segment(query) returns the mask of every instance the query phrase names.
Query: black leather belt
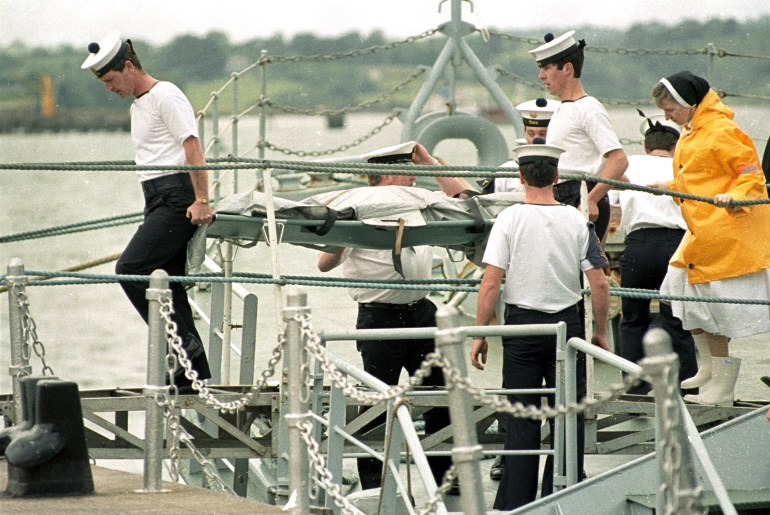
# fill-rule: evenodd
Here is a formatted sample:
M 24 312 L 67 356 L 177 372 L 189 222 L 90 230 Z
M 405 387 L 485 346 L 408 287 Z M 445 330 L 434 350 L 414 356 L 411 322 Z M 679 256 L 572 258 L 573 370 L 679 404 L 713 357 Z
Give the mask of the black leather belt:
M 153 193 L 159 190 L 159 189 L 170 185 L 187 187 L 192 188 L 192 183 L 188 172 L 183 172 L 181 173 L 176 173 L 168 175 L 164 175 L 153 179 L 141 182 L 142 188 L 145 193 Z
M 365 303 L 359 303 L 360 308 L 391 310 L 396 311 L 412 311 L 418 309 L 427 300 L 425 298 L 406 304 L 382 303 L 377 302 Z
M 648 240 L 652 241 L 669 240 L 673 240 L 678 241 L 682 239 L 686 231 L 682 229 L 667 228 L 663 227 L 658 227 L 656 228 L 643 228 L 634 230 L 626 236 L 626 241 L 644 241 Z

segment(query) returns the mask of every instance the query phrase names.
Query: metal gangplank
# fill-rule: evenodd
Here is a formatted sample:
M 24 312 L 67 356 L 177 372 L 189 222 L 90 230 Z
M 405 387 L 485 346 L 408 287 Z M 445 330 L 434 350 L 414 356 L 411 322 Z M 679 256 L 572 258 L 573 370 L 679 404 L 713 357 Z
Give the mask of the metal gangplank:
M 235 492 L 265 502 L 287 501 L 290 495 L 292 452 L 286 433 L 292 429 L 291 416 L 297 416 L 289 401 L 304 396 L 318 422 L 328 419 L 325 431 L 320 424 L 314 429 L 321 453 L 326 451 L 330 469 L 340 470 L 342 457 L 353 457 L 364 448 L 386 456 L 398 471 L 399 452 L 388 454 L 383 444 L 356 431 L 378 412 L 366 412 L 361 419 L 353 415 L 367 400 L 345 395 L 344 401 L 334 406 L 335 386 L 327 387 L 317 369 L 309 382 L 299 382 L 308 388 L 305 396 L 290 395 L 289 380 L 268 384 L 232 413 L 211 406 L 199 396 L 180 396 L 176 406 L 188 415 L 179 422 L 195 441 L 195 450 L 181 446 L 175 450 L 181 459 L 204 458 L 215 463 Z M 708 432 L 701 445 L 695 426 L 678 396 L 660 399 L 656 389 L 655 419 L 658 425 L 672 413 L 661 413 L 662 401 L 680 403 L 678 414 L 686 423 L 687 437 L 701 463 L 698 474 L 707 478 L 717 499 L 723 504 L 730 494 L 758 505 L 767 501 L 767 464 L 770 452 L 768 424 L 763 413 L 743 407 L 732 410 L 752 411 Z M 143 417 L 157 392 L 151 387 L 142 388 L 81 392 L 89 450 L 94 459 L 142 459 L 150 446 L 148 434 L 134 418 Z M 438 405 L 447 405 L 451 409 L 469 409 L 460 419 L 471 423 L 477 443 L 458 450 L 457 428 L 414 441 L 413 456 L 439 453 L 464 456 L 459 462 L 465 464 L 466 484 L 474 484 L 472 476 L 482 454 L 500 452 L 500 441 L 485 432 L 496 415 L 492 405 L 472 395 L 459 406 L 451 400 L 453 378 L 448 392 L 410 393 L 406 395 L 417 411 Z M 630 514 L 654 502 L 659 486 L 649 468 L 666 461 L 648 456 L 578 485 L 570 477 L 575 470 L 558 470 L 561 479 L 554 484 L 565 488 L 562 492 L 533 504 L 532 509 L 554 502 L 573 504 L 570 494 L 596 503 L 597 495 L 584 493 L 596 484 L 623 475 L 621 483 L 635 486 L 625 490 L 623 500 L 614 502 L 627 506 Z M 565 363 L 569 363 L 577 349 L 632 374 L 639 374 L 639 367 L 574 337 L 565 350 Z M 443 329 L 452 336 L 455 345 L 466 337 L 516 331 L 521 328 L 501 326 L 482 328 L 450 326 Z M 222 403 L 243 398 L 250 386 L 210 387 L 210 394 Z M 12 395 L 0 398 L 7 425 L 17 419 L 17 403 Z M 352 338 L 366 338 L 366 334 L 352 332 L 348 334 L 324 334 L 318 341 Z M 569 404 L 576 394 L 567 387 L 556 392 L 560 406 Z M 435 328 L 414 329 L 410 337 L 439 338 Z M 417 436 L 410 417 L 399 418 L 403 435 Z M 29 362 L 15 362 L 22 354 L 12 352 L 14 370 L 29 370 Z M 570 435 L 570 415 L 561 424 L 557 417 L 557 431 Z M 18 275 L 10 274 L 8 279 L 18 286 L 9 293 L 15 296 L 24 283 Z M 287 310 L 309 314 L 309 308 L 290 301 Z M 13 346 L 20 319 L 12 314 L 10 318 Z M 329 436 L 340 431 L 346 434 L 331 450 Z M 345 373 L 366 382 L 365 374 L 349 366 Z M 192 465 L 185 470 L 187 477 L 199 476 L 205 486 L 206 480 Z M 307 334 L 290 338 L 286 339 L 305 346 Z M 283 374 L 289 376 L 304 366 L 286 366 Z M 159 447 L 165 454 L 175 445 L 167 440 Z M 728 408 L 717 408 L 722 417 L 737 413 Z M 650 436 L 660 441 L 661 428 L 657 427 Z M 544 449 L 536 453 L 566 452 L 562 449 Z M 331 360 L 341 370 L 346 366 L 341 359 Z M 158 330 L 151 317 L 150 336 Z M 249 483 L 258 486 L 257 492 L 246 490 Z M 614 401 L 599 404 L 599 412 Z M 702 407 L 701 415 L 708 417 L 708 407 Z M 466 357 L 460 356 L 455 363 L 464 363 Z M 435 508 L 443 513 L 439 499 Z M 752 481 L 745 481 L 747 471 Z M 613 488 L 613 495 L 623 489 Z

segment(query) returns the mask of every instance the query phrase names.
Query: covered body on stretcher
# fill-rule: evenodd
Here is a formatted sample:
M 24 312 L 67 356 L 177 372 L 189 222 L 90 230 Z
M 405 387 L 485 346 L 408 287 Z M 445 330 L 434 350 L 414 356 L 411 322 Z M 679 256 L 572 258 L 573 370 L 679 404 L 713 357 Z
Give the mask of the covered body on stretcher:
M 440 192 L 414 187 L 390 186 L 375 186 L 328 192 L 309 197 L 299 202 L 273 196 L 278 241 L 332 252 L 336 247 L 354 247 L 397 250 L 404 247 L 423 245 L 439 246 L 462 251 L 471 262 L 480 264 L 490 229 L 498 213 L 513 203 L 523 202 L 523 193 L 514 192 L 480 195 L 467 199 L 449 198 Z M 226 239 L 237 243 L 267 241 L 267 199 L 265 194 L 254 190 L 225 197 L 218 203 L 214 219 L 211 224 L 201 226 L 191 242 L 188 263 L 189 268 L 198 267 L 204 258 L 206 238 Z

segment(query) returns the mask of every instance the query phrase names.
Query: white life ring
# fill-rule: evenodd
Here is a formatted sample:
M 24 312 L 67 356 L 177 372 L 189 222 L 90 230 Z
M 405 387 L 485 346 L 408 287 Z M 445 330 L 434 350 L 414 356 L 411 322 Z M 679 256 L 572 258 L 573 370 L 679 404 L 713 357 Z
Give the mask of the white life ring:
M 435 117 L 435 119 L 426 118 L 427 124 L 418 133 L 416 141 L 422 144 L 431 154 L 439 142 L 448 139 L 463 139 L 468 140 L 478 149 L 478 166 L 498 166 L 509 160 L 508 144 L 496 124 L 485 119 L 472 115 L 465 114 L 445 115 L 437 118 L 433 113 L 424 117 Z

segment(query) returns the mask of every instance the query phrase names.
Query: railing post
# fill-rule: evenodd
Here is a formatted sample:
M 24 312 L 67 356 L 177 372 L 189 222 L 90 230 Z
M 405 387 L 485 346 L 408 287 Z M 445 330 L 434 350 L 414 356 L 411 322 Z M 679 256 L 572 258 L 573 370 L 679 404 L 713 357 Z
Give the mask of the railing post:
M 307 447 L 303 441 L 301 424 L 306 418 L 308 392 L 304 391 L 308 369 L 303 361 L 304 339 L 302 331 L 302 322 L 295 317 L 309 314 L 306 293 L 297 288 L 291 288 L 287 296 L 287 304 L 283 311 L 284 325 L 286 329 L 287 363 L 285 367 L 287 374 L 286 391 L 282 393 L 287 397 L 287 412 L 284 417 L 288 430 L 288 472 L 290 497 L 295 496 L 295 502 L 291 513 L 304 514 L 309 512 L 309 471 Z
M 460 378 L 467 377 L 467 359 L 463 346 L 465 336 L 462 331 L 458 330 L 459 318 L 457 310 L 451 307 L 444 307 L 438 310 L 436 317 L 438 329 L 435 336 L 437 350 L 447 359 L 452 370 L 449 374 L 445 369 L 444 374 L 448 390 L 447 394 L 452 426 L 454 430 L 452 456 L 453 463 L 457 469 L 462 491 L 461 501 L 463 514 L 486 514 L 484 498 L 483 482 L 479 464 L 482 453 L 482 446 L 478 444 L 475 425 L 473 421 L 473 409 L 470 395 L 467 390 L 455 386 L 454 373 Z
M 144 492 L 161 492 L 163 440 L 163 411 L 157 402 L 156 395 L 165 388 L 165 382 L 167 346 L 165 334 L 165 324 L 160 312 L 161 305 L 160 300 L 163 296 L 170 298 L 170 294 L 168 274 L 162 270 L 155 270 L 150 277 L 149 288 L 145 291 L 149 309 L 148 322 L 147 383 L 143 392 L 146 398 L 145 432 L 144 473 Z
M 553 483 L 555 492 L 578 482 L 578 466 L 577 415 L 573 413 L 557 418 L 554 422 L 554 474 Z M 557 341 L 556 361 L 557 365 L 556 376 L 556 405 L 569 405 L 577 402 L 577 349 L 567 344 L 567 325 L 563 322 L 558 322 L 556 335 Z
M 706 513 L 700 504 L 701 488 L 697 480 L 690 451 L 690 445 L 684 427 L 681 422 L 680 397 L 678 382 L 679 358 L 672 350 L 671 340 L 667 332 L 659 328 L 653 328 L 642 338 L 646 357 L 639 362 L 645 372 L 652 378 L 656 409 L 656 456 L 659 466 L 661 485 L 657 497 L 657 513 L 666 514 L 685 514 Z
M 27 348 L 25 353 L 25 341 L 23 325 L 23 316 L 15 290 L 23 292 L 28 281 L 22 261 L 17 258 L 12 258 L 7 268 L 6 281 L 8 285 L 9 317 L 11 353 L 11 365 L 7 371 L 12 379 L 12 390 L 14 402 L 14 426 L 23 420 L 20 378 L 31 374 L 31 368 L 29 361 L 31 349 Z

